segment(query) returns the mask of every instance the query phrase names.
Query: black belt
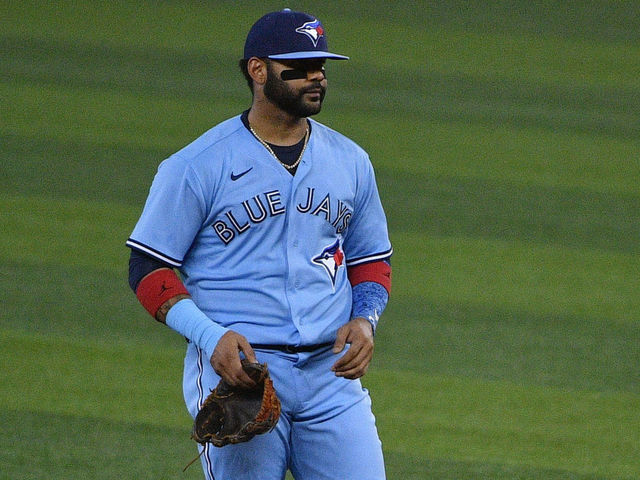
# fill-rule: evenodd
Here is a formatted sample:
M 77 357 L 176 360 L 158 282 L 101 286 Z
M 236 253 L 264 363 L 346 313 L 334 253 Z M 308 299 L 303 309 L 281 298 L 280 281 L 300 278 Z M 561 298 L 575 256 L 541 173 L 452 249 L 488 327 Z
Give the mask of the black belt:
M 333 346 L 333 342 L 329 342 L 325 343 L 317 344 L 296 346 L 290 345 L 264 344 L 253 344 L 251 345 L 253 349 L 266 350 L 274 350 L 281 351 L 287 353 L 295 353 L 312 352 L 321 349 L 327 348 Z

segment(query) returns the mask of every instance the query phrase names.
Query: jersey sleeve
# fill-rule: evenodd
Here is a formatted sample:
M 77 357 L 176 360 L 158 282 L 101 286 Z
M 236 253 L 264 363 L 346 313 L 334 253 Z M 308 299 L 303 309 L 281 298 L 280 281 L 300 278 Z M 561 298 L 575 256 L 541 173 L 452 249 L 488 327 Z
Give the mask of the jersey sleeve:
M 350 224 L 343 242 L 343 248 L 347 259 L 346 263 L 348 267 L 380 260 L 388 259 L 392 253 L 392 246 L 389 238 L 386 217 L 379 195 L 373 168 L 367 156 L 365 160 L 358 167 L 358 171 L 354 209 Z
M 187 161 L 175 155 L 161 163 L 154 179 L 142 213 L 131 235 L 126 243 L 129 247 L 143 252 L 174 267 L 180 267 L 188 250 L 202 226 L 205 216 L 205 204 L 201 186 L 195 173 Z

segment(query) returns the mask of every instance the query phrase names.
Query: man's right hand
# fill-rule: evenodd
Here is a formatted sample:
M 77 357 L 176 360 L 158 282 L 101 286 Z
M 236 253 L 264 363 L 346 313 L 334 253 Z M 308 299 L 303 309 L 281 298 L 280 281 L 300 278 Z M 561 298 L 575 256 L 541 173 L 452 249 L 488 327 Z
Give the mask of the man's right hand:
M 215 372 L 219 375 L 231 386 L 249 388 L 255 386 L 255 382 L 243 371 L 241 364 L 241 359 L 239 353 L 242 352 L 247 360 L 254 363 L 258 363 L 255 354 L 251 346 L 245 337 L 233 331 L 227 331 L 220 339 L 217 344 L 211 357 L 210 362 Z

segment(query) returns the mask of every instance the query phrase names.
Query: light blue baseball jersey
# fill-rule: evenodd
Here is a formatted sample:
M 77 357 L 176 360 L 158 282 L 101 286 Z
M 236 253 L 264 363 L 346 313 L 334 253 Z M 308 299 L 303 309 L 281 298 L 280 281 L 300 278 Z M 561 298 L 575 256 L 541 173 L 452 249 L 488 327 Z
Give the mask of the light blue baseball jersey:
M 345 267 L 391 257 L 392 249 L 371 163 L 365 151 L 343 135 L 310 119 L 311 135 L 295 176 L 287 172 L 243 124 L 239 115 L 216 126 L 161 163 L 152 184 L 143 212 L 126 244 L 177 267 L 194 301 L 205 314 L 219 324 L 243 335 L 252 343 L 303 345 L 335 341 L 337 329 L 351 318 L 351 289 Z

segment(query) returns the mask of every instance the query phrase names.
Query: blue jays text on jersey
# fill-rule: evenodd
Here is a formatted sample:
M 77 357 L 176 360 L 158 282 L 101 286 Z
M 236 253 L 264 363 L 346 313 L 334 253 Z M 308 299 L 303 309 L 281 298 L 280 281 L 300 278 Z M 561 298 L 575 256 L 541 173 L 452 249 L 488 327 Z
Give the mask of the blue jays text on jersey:
M 338 328 L 351 318 L 351 289 L 346 273 L 347 266 L 388 258 L 392 253 L 384 212 L 379 198 L 372 165 L 366 153 L 354 142 L 318 122 L 310 120 L 311 132 L 306 150 L 294 176 L 287 172 L 253 136 L 237 116 L 218 125 L 160 164 L 141 217 L 126 244 L 178 268 L 195 303 L 212 320 L 243 335 L 252 343 L 300 345 L 333 341 Z
M 281 200 L 281 193 L 277 190 L 257 194 L 250 199 L 242 201 L 242 206 L 230 210 L 224 213 L 224 218 L 214 221 L 212 227 L 224 243 L 228 244 L 238 236 L 246 232 L 253 225 L 261 223 L 269 218 L 286 213 L 286 209 Z M 296 205 L 296 210 L 301 213 L 306 213 L 322 217 L 336 229 L 336 234 L 341 234 L 347 229 L 353 212 L 346 203 L 339 199 L 332 201 L 330 193 L 325 194 L 317 204 L 314 200 L 315 188 L 309 187 L 306 202 Z

